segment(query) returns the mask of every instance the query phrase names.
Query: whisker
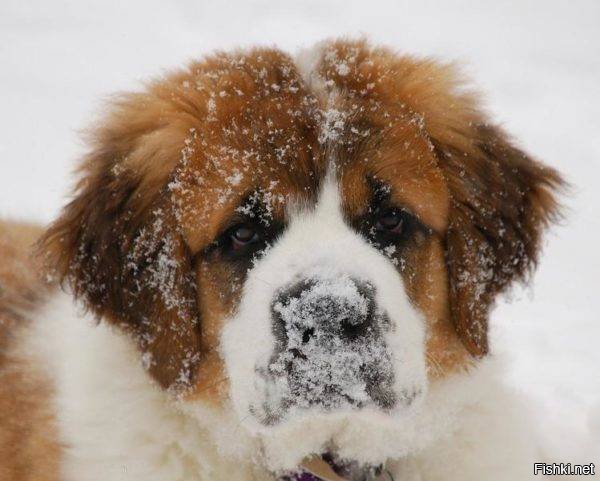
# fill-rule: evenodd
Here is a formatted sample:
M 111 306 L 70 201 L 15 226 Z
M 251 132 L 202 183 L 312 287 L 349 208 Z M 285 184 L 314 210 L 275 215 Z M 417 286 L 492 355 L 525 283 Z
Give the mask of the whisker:
M 257 276 L 255 276 L 256 279 L 262 282 L 267 285 L 271 286 L 272 287 L 276 287 L 273 284 Z

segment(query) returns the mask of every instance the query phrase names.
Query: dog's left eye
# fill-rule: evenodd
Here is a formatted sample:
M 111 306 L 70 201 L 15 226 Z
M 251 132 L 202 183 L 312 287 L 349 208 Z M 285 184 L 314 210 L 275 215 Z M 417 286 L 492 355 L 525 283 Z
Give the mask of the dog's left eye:
M 401 210 L 395 209 L 389 209 L 381 214 L 378 218 L 375 225 L 375 229 L 379 232 L 393 234 L 398 235 L 402 234 L 405 220 L 405 215 Z
M 259 241 L 260 240 L 260 236 L 256 229 L 252 225 L 242 224 L 232 229 L 230 233 L 230 237 L 232 244 L 233 250 L 240 250 Z

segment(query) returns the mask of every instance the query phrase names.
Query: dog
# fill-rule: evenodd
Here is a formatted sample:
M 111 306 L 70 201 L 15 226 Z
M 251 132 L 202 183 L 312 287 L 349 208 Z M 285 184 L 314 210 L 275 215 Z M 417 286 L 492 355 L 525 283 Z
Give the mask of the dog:
M 30 261 L 20 247 L 36 238 L 29 230 L 5 225 L 1 346 L 0 480 L 244 480 L 311 481 L 520 480 L 533 478 L 533 462 L 540 461 L 526 404 L 502 382 L 503 364 L 489 354 L 488 319 L 496 297 L 516 281 L 527 280 L 537 261 L 544 229 L 559 216 L 558 193 L 563 182 L 559 174 L 522 151 L 482 110 L 477 97 L 453 66 L 346 39 L 326 41 L 293 57 L 275 49 L 263 48 L 214 54 L 146 85 L 141 92 L 119 95 L 88 134 L 88 153 L 80 163 L 74 196 L 37 242 L 38 257 Z

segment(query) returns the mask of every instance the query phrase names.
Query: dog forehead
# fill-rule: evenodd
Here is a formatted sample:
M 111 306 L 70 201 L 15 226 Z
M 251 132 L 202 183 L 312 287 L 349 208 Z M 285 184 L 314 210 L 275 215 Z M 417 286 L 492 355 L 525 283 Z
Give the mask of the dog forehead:
M 181 153 L 181 159 L 169 185 L 172 200 L 192 250 L 196 250 L 210 242 L 227 219 L 243 208 L 243 202 L 249 198 L 259 201 L 271 217 L 283 218 L 285 206 L 293 199 L 306 201 L 314 196 L 324 167 L 318 146 L 317 131 L 316 102 L 303 86 L 301 79 L 288 57 L 278 51 L 259 49 L 248 53 L 217 56 L 190 70 L 190 77 L 181 77 L 177 83 L 187 86 L 180 92 L 190 102 L 201 103 L 207 116 L 189 128 Z
M 433 230 L 443 233 L 448 223 L 450 197 L 447 182 L 428 134 L 424 115 L 414 104 L 413 95 L 435 95 L 435 82 L 425 82 L 421 79 L 411 88 L 406 88 L 416 64 L 413 59 L 400 57 L 385 50 L 370 49 L 364 42 L 335 41 L 318 45 L 310 54 L 305 53 L 299 57 L 299 66 L 305 81 L 321 105 L 320 140 L 330 162 L 335 162 L 340 173 L 345 210 L 350 213 L 365 210 L 369 193 L 367 178 L 390 187 L 390 197 L 394 203 L 408 208 Z
M 339 65 L 350 65 L 358 55 L 355 50 L 343 51 L 338 48 L 334 56 L 329 50 L 321 54 L 321 61 L 313 66 L 313 74 L 321 76 L 325 83 L 318 84 L 288 57 L 276 51 L 259 50 L 243 55 L 221 56 L 206 62 L 201 69 L 190 69 L 194 77 L 194 93 L 189 92 L 191 80 L 181 77 L 182 95 L 201 96 L 208 117 L 189 128 L 181 153 L 182 158 L 173 180 L 169 185 L 180 219 L 192 248 L 208 243 L 225 219 L 230 216 L 249 193 L 259 190 L 268 199 L 274 214 L 283 218 L 285 207 L 292 199 L 312 203 L 326 173 L 334 163 L 338 174 L 344 211 L 357 216 L 367 207 L 370 193 L 367 179 L 372 178 L 389 186 L 392 200 L 412 211 L 434 230 L 443 231 L 447 224 L 449 197 L 445 181 L 420 119 L 403 104 L 381 93 L 374 85 L 388 80 L 390 74 L 374 60 L 362 62 L 372 67 L 372 72 L 359 72 L 350 79 L 340 73 Z

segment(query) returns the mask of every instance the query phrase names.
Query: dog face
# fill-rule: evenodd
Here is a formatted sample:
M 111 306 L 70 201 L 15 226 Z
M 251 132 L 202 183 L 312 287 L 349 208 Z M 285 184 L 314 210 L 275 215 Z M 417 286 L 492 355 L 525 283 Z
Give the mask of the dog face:
M 150 85 L 144 93 L 123 95 L 91 137 L 91 151 L 81 166 L 81 179 L 75 197 L 42 240 L 50 265 L 94 311 L 132 336 L 140 349 L 141 361 L 155 380 L 189 404 L 200 403 L 228 411 L 266 450 L 271 468 L 291 469 L 305 456 L 333 449 L 342 458 L 375 463 L 401 452 L 430 383 L 465 367 L 487 352 L 487 316 L 494 297 L 535 263 L 542 229 L 556 213 L 553 191 L 561 182 L 557 173 L 534 161 L 512 145 L 500 129 L 490 124 L 450 67 L 399 55 L 358 42 L 327 42 L 297 61 L 277 51 L 264 49 L 214 56 Z
M 342 210 L 340 188 L 333 178 L 326 178 L 315 207 L 293 205 L 288 227 L 264 257 L 257 261 L 249 273 L 237 311 L 226 324 L 222 337 L 222 352 L 231 381 L 232 395 L 240 412 L 251 412 L 262 424 L 280 423 L 291 410 L 333 410 L 373 406 L 389 411 L 399 405 L 409 405 L 423 391 L 425 374 L 423 322 L 418 312 L 410 303 L 389 246 L 397 243 L 401 236 L 416 236 L 417 221 L 400 211 L 366 207 L 353 222 L 346 222 Z M 363 227 L 354 230 L 352 224 Z

